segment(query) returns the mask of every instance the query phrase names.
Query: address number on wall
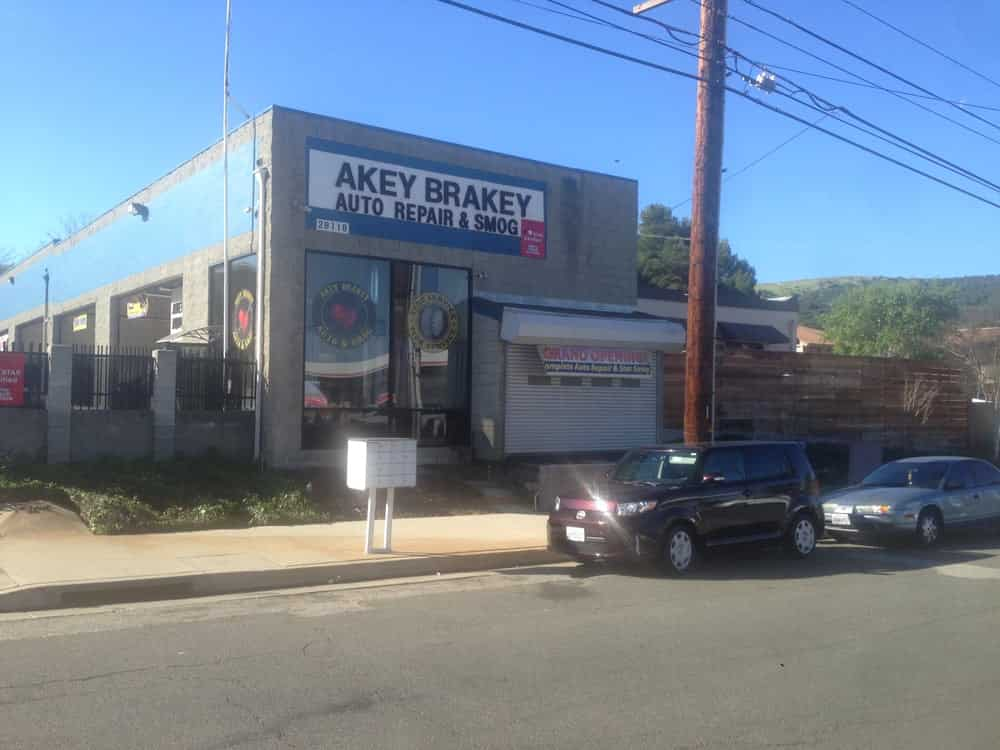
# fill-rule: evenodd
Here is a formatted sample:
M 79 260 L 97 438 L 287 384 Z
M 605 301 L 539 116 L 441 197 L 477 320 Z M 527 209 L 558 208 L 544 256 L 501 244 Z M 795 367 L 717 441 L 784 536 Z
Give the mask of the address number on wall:
M 350 226 L 348 222 L 337 221 L 318 218 L 316 220 L 316 230 L 319 231 L 330 232 L 342 234 L 350 234 Z

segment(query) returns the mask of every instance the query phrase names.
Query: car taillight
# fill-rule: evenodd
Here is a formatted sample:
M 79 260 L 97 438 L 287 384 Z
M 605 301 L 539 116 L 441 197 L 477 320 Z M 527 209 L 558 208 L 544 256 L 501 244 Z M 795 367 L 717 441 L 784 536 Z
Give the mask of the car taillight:
M 820 483 L 818 479 L 814 477 L 809 482 L 809 493 L 815 497 L 819 497 L 820 493 Z

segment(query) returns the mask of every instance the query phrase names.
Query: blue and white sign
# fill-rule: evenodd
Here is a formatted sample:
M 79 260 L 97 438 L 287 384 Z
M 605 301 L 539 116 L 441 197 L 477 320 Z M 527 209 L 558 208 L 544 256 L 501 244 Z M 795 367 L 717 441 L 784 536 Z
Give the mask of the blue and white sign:
M 545 257 L 545 183 L 490 173 L 311 138 L 307 143 L 307 203 L 310 209 L 306 227 L 320 231 L 371 236 L 540 259 Z

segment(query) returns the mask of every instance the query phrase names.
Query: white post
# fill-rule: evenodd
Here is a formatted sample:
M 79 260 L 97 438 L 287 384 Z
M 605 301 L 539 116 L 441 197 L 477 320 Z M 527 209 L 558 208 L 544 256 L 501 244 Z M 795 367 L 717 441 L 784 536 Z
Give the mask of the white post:
M 376 504 L 377 490 L 373 487 L 369 489 L 367 514 L 366 531 L 365 553 L 370 555 L 373 550 L 374 524 Z
M 255 171 L 260 190 L 257 227 L 258 233 L 255 312 L 255 339 L 254 353 L 256 370 L 255 381 L 255 418 L 254 441 L 254 460 L 259 463 L 262 458 L 262 448 L 261 444 L 262 432 L 263 368 L 263 348 L 264 282 L 265 217 L 266 209 L 266 179 L 268 175 L 266 167 L 260 166 Z
M 391 543 L 394 497 L 394 488 L 390 487 L 387 491 L 384 531 L 384 535 L 383 552 L 388 553 L 391 551 Z

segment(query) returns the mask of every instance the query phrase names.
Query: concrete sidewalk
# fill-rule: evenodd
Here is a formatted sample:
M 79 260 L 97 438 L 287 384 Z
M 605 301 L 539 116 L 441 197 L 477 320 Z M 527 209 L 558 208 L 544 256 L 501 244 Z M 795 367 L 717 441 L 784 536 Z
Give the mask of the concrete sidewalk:
M 393 553 L 364 555 L 364 522 L 172 533 L 101 536 L 92 535 L 75 514 L 44 502 L 0 510 L 0 611 L 16 611 L 231 593 L 269 589 L 539 564 L 562 558 L 546 550 L 545 517 L 531 514 L 499 514 L 393 519 Z M 376 544 L 381 542 L 381 523 L 377 524 Z

